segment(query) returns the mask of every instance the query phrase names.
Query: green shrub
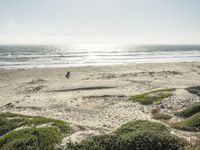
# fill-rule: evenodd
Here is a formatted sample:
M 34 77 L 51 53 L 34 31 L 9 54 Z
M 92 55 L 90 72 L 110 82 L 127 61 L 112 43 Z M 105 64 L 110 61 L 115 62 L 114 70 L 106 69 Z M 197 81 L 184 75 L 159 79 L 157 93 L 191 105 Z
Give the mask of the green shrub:
M 173 117 L 167 114 L 161 114 L 157 113 L 159 114 L 154 114 L 152 118 L 158 120 L 168 120 L 172 118 Z
M 55 145 L 60 143 L 62 139 L 62 135 L 60 131 L 57 128 L 53 127 L 50 127 L 46 128 L 30 128 L 12 131 L 5 135 L 1 137 L 0 138 L 0 148 L 4 150 L 20 150 L 24 149 L 35 150 L 53 150 L 55 146 Z
M 62 133 L 67 134 L 69 134 L 71 129 L 70 127 L 67 123 L 60 120 L 53 119 L 49 118 L 33 116 L 30 119 L 30 116 L 21 115 L 10 113 L 0 113 L 0 136 L 6 133 L 22 126 L 35 126 L 49 123 L 52 126 L 54 126 L 60 129 Z
M 64 121 L 49 118 L 34 116 L 28 116 L 9 113 L 0 113 L 0 149 L 7 150 L 20 150 L 24 149 L 33 150 L 50 150 L 54 149 L 55 145 L 60 143 L 64 135 L 64 134 L 68 134 L 72 131 L 68 123 L 62 122 Z M 45 125 L 42 127 L 36 127 L 40 125 Z M 27 127 L 23 129 L 23 125 Z M 18 130 L 13 130 L 16 129 Z
M 55 126 L 59 128 L 61 131 L 62 132 L 66 134 L 68 134 L 70 132 L 70 128 L 69 124 L 66 123 L 60 120 L 53 119 L 49 118 L 41 117 L 38 117 L 34 118 L 25 120 L 22 124 L 25 125 L 40 125 L 49 123 L 52 125 L 50 126 Z
M 0 136 L 1 136 L 10 131 L 21 126 L 22 126 L 22 124 L 24 120 L 23 118 L 9 119 L 9 120 L 5 118 L 1 117 L 0 118 Z
M 195 87 L 190 87 L 186 88 L 187 91 L 193 94 L 195 94 L 199 96 L 200 96 L 200 86 L 193 86 Z
M 180 112 L 179 111 L 176 115 L 180 116 L 181 117 L 185 117 L 183 118 L 189 117 L 195 114 L 200 112 L 200 102 L 199 102 L 192 104 L 192 105 L 185 109 Z
M 133 96 L 129 97 L 129 99 L 127 100 L 135 102 L 139 102 L 140 104 L 147 105 L 154 103 L 154 102 L 158 104 L 159 103 L 165 98 L 167 98 L 173 95 L 173 93 L 172 92 L 176 89 L 164 89 L 160 90 L 157 90 L 146 93 L 140 94 Z
M 122 134 L 132 132 L 139 131 L 143 131 L 145 130 L 158 132 L 169 133 L 169 131 L 166 126 L 163 125 L 159 123 L 147 121 L 145 120 L 139 120 L 135 121 L 129 122 L 123 125 L 114 132 L 119 135 Z
M 186 143 L 181 139 L 170 134 L 170 131 L 163 125 L 159 123 L 150 122 L 150 121 L 139 120 L 137 121 L 130 122 L 124 125 L 123 125 L 119 128 L 113 134 L 109 135 L 102 135 L 93 137 L 89 139 L 85 140 L 78 144 L 74 144 L 72 143 L 68 144 L 68 150 L 132 150 L 136 149 L 149 150 L 162 150 L 175 149 L 179 149 L 183 147 Z
M 173 127 L 179 129 L 189 131 L 198 131 L 199 133 L 200 129 L 200 113 L 198 113 L 182 121 L 175 124 L 174 125 Z

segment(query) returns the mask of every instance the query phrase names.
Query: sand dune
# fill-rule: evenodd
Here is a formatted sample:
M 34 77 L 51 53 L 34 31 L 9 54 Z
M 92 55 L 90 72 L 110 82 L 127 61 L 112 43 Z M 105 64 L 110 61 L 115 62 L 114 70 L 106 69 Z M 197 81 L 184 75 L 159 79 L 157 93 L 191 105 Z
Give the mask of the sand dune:
M 0 70 L 0 109 L 3 113 L 7 111 L 29 115 L 36 115 L 60 119 L 69 122 L 73 126 L 81 126 L 81 129 L 76 132 L 71 138 L 75 140 L 82 139 L 87 136 L 110 132 L 112 131 L 121 125 L 131 120 L 141 119 L 152 120 L 151 110 L 158 107 L 161 108 L 161 111 L 173 115 L 174 112 L 180 110 L 193 102 L 200 101 L 199 97 L 188 92 L 183 88 L 200 85 L 200 62 L 196 62 L 192 63 L 180 63 L 146 64 L 124 65 L 83 67 L 63 68 L 34 68 L 30 69 Z M 162 104 L 158 105 L 154 105 L 154 104 L 146 106 L 131 102 L 126 101 L 128 97 L 140 93 L 163 88 L 177 88 L 172 97 L 163 100 Z M 71 77 L 68 79 L 64 78 L 67 71 L 71 71 Z M 172 120 L 178 120 L 175 116 Z

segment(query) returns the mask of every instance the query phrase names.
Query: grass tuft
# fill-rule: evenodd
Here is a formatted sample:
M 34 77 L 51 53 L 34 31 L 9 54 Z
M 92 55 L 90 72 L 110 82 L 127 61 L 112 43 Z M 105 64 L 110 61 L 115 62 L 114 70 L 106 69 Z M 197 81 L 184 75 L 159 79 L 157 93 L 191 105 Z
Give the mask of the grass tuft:
M 173 95 L 173 93 L 172 92 L 176 89 L 160 89 L 162 90 L 157 90 L 146 93 L 136 95 L 129 97 L 128 101 L 129 99 L 129 101 L 138 102 L 141 104 L 145 105 L 149 105 L 153 103 L 159 104 L 164 98 L 167 98 Z
M 69 125 L 69 124 L 60 120 L 48 118 L 35 116 L 29 116 L 16 114 L 10 113 L 0 113 L 0 136 L 14 129 L 24 126 L 34 127 L 40 125 L 46 124 L 50 124 L 52 126 L 56 127 L 60 129 L 62 133 L 67 134 L 69 133 L 71 129 Z
M 200 113 L 198 113 L 180 122 L 174 124 L 173 127 L 181 130 L 190 131 L 195 131 L 199 132 L 200 130 Z
M 22 118 L 10 119 L 9 120 L 5 118 L 1 117 L 0 118 L 0 136 L 1 136 L 7 133 L 8 132 L 13 130 L 21 126 L 22 126 L 22 122 L 26 119 Z
M 186 118 L 191 116 L 195 114 L 200 112 L 200 102 L 196 102 L 198 103 L 194 103 L 190 106 L 181 111 L 176 114 L 177 115 L 181 117 Z
M 58 127 L 61 131 L 62 132 L 65 134 L 68 134 L 70 131 L 70 126 L 66 123 L 60 120 L 53 119 L 49 118 L 41 117 L 35 117 L 37 118 L 28 119 L 23 122 L 23 125 L 27 125 L 29 126 L 33 125 L 35 126 L 37 125 L 48 124 L 48 123 L 52 126 Z
M 186 88 L 187 91 L 198 96 L 200 96 L 200 86 L 193 86 L 195 87 L 190 87 Z

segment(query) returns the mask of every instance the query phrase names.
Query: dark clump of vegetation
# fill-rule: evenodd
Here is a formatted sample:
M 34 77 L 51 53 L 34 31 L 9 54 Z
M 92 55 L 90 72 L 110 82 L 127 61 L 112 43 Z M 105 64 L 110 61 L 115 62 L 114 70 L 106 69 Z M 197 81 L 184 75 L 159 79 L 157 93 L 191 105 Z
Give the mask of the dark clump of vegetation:
M 187 91 L 193 94 L 195 94 L 199 96 L 200 96 L 200 86 L 193 86 L 195 87 L 190 87 L 186 88 Z
M 62 133 L 66 134 L 70 132 L 70 128 L 69 124 L 66 123 L 60 120 L 53 119 L 49 118 L 34 116 L 29 116 L 17 114 L 9 113 L 0 113 L 0 136 L 8 132 L 13 130 L 14 129 L 24 126 L 31 126 L 29 127 L 45 124 L 50 124 L 52 126 L 56 127 L 60 129 Z
M 158 107 L 153 109 L 152 108 L 151 112 L 153 116 L 152 118 L 158 120 L 168 120 L 172 118 L 172 116 L 167 114 L 160 113 L 160 108 Z
M 70 132 L 70 128 L 68 124 L 60 120 L 53 119 L 49 118 L 41 117 L 38 117 L 34 118 L 25 120 L 22 124 L 25 125 L 37 125 L 48 124 L 48 123 L 52 126 L 58 127 L 61 131 L 61 132 L 66 134 Z
M 196 102 L 198 103 L 193 103 L 192 105 L 185 109 L 181 111 L 176 114 L 177 115 L 181 117 L 185 117 L 183 118 L 189 117 L 195 114 L 200 112 L 200 102 Z
M 53 119 L 49 118 L 34 116 L 29 116 L 17 114 L 9 113 L 0 113 L 0 149 L 9 150 L 16 149 L 14 150 L 28 149 L 32 150 L 33 149 L 41 149 L 50 150 L 55 148 L 53 148 L 56 144 L 60 143 L 64 135 L 69 134 L 71 131 L 70 125 L 60 120 Z
M 191 131 L 195 131 L 199 132 L 200 130 L 200 113 L 198 113 L 184 120 L 173 125 L 173 127 L 181 130 Z
M 135 102 L 139 102 L 140 104 L 147 105 L 154 103 L 158 103 L 157 104 L 161 103 L 161 101 L 165 98 L 167 98 L 173 95 L 173 93 L 172 92 L 176 89 L 163 89 L 161 90 L 157 90 L 146 93 L 140 94 L 133 96 L 129 97 L 128 101 L 129 100 Z
M 7 119 L 3 117 L 0 117 L 0 136 L 1 136 L 8 132 L 13 130 L 14 129 L 18 128 L 18 127 L 22 126 L 22 122 L 24 121 L 24 118 L 17 118 L 11 119 Z
M 153 108 L 151 111 L 152 114 L 155 115 L 153 114 L 157 114 L 161 111 L 160 107 L 155 107 L 157 108 Z
M 152 118 L 158 120 L 168 120 L 172 118 L 173 117 L 167 114 L 163 114 L 157 113 L 158 114 L 154 114 Z
M 139 131 L 145 131 L 143 130 L 158 132 L 156 131 L 164 133 L 169 133 L 169 131 L 167 127 L 161 124 L 156 122 L 152 122 L 145 120 L 138 120 L 136 121 L 129 122 L 123 125 L 115 131 L 116 132 L 114 133 L 121 134 L 132 132 Z
M 55 145 L 60 143 L 62 139 L 62 135 L 57 128 L 53 127 L 49 127 L 45 128 L 29 128 L 17 130 L 12 131 L 0 138 L 0 148 L 4 150 L 23 150 L 27 149 L 34 150 L 50 150 L 54 149 Z
M 73 143 L 68 144 L 68 150 L 132 150 L 136 149 L 149 150 L 158 150 L 179 149 L 183 148 L 186 143 L 186 142 L 179 138 L 170 134 L 170 131 L 163 125 L 159 123 L 150 122 L 150 121 L 139 120 L 137 121 L 133 121 L 121 126 L 121 127 L 116 130 L 113 134 L 96 136 L 89 139 L 83 140 L 81 143 L 77 144 L 71 144 Z

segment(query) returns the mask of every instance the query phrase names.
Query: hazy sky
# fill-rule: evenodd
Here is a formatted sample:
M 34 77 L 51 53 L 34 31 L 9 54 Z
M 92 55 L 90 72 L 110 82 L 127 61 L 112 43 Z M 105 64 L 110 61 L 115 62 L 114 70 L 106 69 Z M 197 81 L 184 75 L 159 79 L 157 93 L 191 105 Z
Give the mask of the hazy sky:
M 147 43 L 157 43 L 172 44 L 176 43 L 193 44 L 193 43 L 200 44 L 200 0 L 0 0 L 0 44 L 17 43 L 75 43 L 130 43 L 134 44 Z

